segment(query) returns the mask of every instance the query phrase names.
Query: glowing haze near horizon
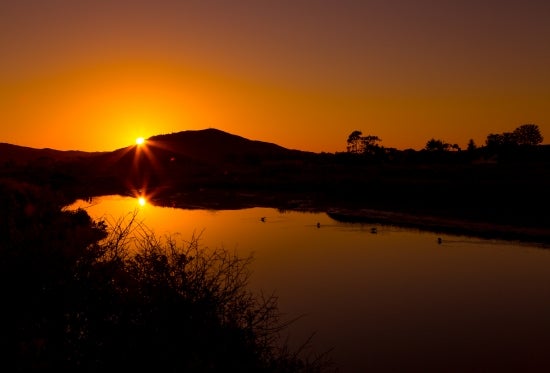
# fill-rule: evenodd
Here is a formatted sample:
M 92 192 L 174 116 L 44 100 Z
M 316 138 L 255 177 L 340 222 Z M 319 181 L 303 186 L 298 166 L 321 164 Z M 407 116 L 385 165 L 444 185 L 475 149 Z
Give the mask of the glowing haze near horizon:
M 421 149 L 432 136 L 464 147 L 471 137 L 481 145 L 487 134 L 509 131 L 524 123 L 538 123 L 547 144 L 550 135 L 550 1 L 468 0 L 461 1 L 439 0 L 398 1 L 376 0 L 302 1 L 298 0 L 198 1 L 161 0 L 141 1 L 8 0 L 0 2 L 0 142 L 61 149 L 110 150 L 134 144 L 137 137 L 212 127 L 253 139 L 274 142 L 286 147 L 315 151 L 343 151 L 348 134 L 355 130 L 381 137 L 383 146 Z

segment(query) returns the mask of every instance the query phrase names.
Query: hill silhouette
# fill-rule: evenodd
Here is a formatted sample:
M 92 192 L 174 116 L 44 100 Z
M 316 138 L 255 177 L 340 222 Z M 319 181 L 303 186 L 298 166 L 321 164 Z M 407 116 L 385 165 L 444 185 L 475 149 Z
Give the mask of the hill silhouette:
M 291 150 L 272 143 L 252 140 L 215 129 L 205 129 L 205 130 L 187 131 L 150 137 L 141 145 L 134 145 L 92 157 L 88 160 L 86 168 L 89 173 L 112 179 L 124 176 L 127 184 L 138 185 L 145 183 L 149 184 L 174 186 L 188 185 L 193 180 L 203 183 L 221 182 L 220 178 L 226 179 L 237 174 L 248 174 L 267 164 L 285 163 L 291 160 L 299 160 L 311 154 L 297 150 Z
M 66 163 L 62 168 L 71 169 L 71 175 L 75 176 L 90 195 L 111 194 L 135 194 L 136 190 L 150 190 L 155 187 L 157 196 L 162 190 L 170 190 L 171 194 L 192 190 L 216 189 L 255 188 L 260 184 L 264 187 L 274 188 L 294 177 L 300 166 L 308 159 L 314 158 L 317 154 L 298 150 L 288 149 L 273 143 L 248 139 L 216 129 L 211 128 L 202 130 L 191 130 L 149 137 L 142 146 L 137 144 Z
M 252 140 L 216 129 L 210 128 L 202 130 L 191 130 L 168 134 L 155 135 L 147 139 L 141 150 L 147 149 L 150 158 L 162 159 L 176 157 L 201 163 L 211 163 L 224 162 L 229 163 L 241 161 L 245 158 L 256 157 L 266 159 L 296 158 L 313 153 L 288 149 L 273 143 Z M 41 149 L 5 143 L 0 143 L 0 162 L 10 162 L 19 165 L 39 160 L 62 161 L 73 161 L 91 157 L 96 159 L 95 165 L 104 162 L 103 166 L 109 166 L 109 161 L 113 167 L 118 162 L 124 163 L 124 159 L 133 159 L 140 147 L 134 145 L 106 152 L 64 151 L 48 148 Z
M 302 156 L 308 153 L 297 150 L 291 150 L 272 143 L 248 139 L 216 129 L 211 128 L 209 129 L 193 131 L 184 131 L 171 134 L 159 135 L 151 137 L 146 141 L 154 148 L 158 148 L 189 158 L 207 162 L 228 161 L 236 160 L 245 156 L 255 156 L 264 158 L 278 158 Z
M 84 158 L 101 154 L 100 152 L 88 152 L 72 150 L 70 151 L 64 151 L 47 148 L 40 149 L 6 143 L 0 143 L 0 163 L 7 163 L 15 165 L 21 165 L 40 160 L 45 162 L 52 161 L 70 161 L 82 158 Z
M 134 145 L 99 155 L 94 161 L 94 167 L 98 170 L 113 170 L 126 171 L 139 168 L 141 172 L 149 169 L 151 172 L 163 174 L 171 170 L 183 167 L 188 171 L 207 166 L 212 172 L 219 168 L 233 169 L 247 165 L 257 165 L 265 161 L 274 161 L 288 159 L 300 159 L 313 153 L 296 150 L 291 150 L 275 144 L 261 141 L 252 140 L 216 129 L 206 129 L 204 130 L 192 130 L 154 136 L 147 139 L 143 145 Z

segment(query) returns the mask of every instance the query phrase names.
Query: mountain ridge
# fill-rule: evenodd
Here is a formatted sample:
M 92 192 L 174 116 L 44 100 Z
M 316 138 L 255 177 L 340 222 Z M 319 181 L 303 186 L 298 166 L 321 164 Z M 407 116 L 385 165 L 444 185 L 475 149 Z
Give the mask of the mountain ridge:
M 168 134 L 156 135 L 147 139 L 146 144 L 152 147 L 157 147 L 189 158 L 215 161 L 228 160 L 228 158 L 250 155 L 265 157 L 298 156 L 310 153 L 304 151 L 286 148 L 274 143 L 250 139 L 213 128 L 199 130 L 189 130 Z
M 264 156 L 284 156 L 310 154 L 310 152 L 286 148 L 274 143 L 250 139 L 213 128 L 198 130 L 187 130 L 166 134 L 160 134 L 149 137 L 142 147 L 155 149 L 158 151 L 171 153 L 188 158 L 209 161 L 218 161 L 235 156 L 251 155 Z M 96 156 L 105 157 L 127 152 L 139 148 L 136 144 L 110 151 L 94 152 L 75 150 L 60 150 L 48 148 L 36 148 L 0 142 L 0 162 L 11 162 L 19 165 L 41 159 L 49 159 L 55 161 L 71 161 L 79 158 Z
M 36 148 L 12 144 L 10 143 L 0 142 L 0 162 L 6 163 L 7 162 L 19 165 L 39 160 L 66 161 L 75 160 L 84 157 L 88 157 L 98 155 L 105 152 L 89 152 L 77 150 L 61 150 L 53 149 L 48 147 L 44 148 Z

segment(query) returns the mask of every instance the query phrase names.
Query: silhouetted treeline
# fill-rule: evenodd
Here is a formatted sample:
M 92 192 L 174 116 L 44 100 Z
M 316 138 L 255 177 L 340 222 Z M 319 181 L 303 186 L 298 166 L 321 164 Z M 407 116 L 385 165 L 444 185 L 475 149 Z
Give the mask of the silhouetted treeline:
M 439 139 L 431 138 L 420 152 L 412 150 L 401 151 L 391 148 L 386 148 L 379 144 L 382 140 L 377 136 L 371 135 L 363 136 L 361 131 L 355 130 L 347 138 L 347 153 L 357 156 L 361 156 L 372 161 L 401 161 L 424 162 L 429 161 L 450 162 L 487 161 L 530 161 L 537 160 L 538 156 L 545 156 L 538 147 L 544 139 L 537 124 L 525 124 L 517 127 L 514 131 L 487 135 L 484 147 L 478 147 L 471 138 L 467 145 L 466 154 L 463 154 L 462 149 L 458 144 L 451 144 Z

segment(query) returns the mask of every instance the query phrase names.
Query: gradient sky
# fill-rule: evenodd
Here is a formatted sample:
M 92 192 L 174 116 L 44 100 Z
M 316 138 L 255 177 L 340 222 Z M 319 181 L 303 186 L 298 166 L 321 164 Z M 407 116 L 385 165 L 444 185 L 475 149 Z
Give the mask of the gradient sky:
M 333 152 L 345 150 L 347 136 L 355 129 L 381 137 L 383 146 L 421 149 L 432 136 L 464 147 L 470 138 L 482 145 L 487 134 L 509 131 L 524 123 L 538 123 L 547 144 L 550 140 L 550 0 L 362 0 L 305 1 L 267 0 L 234 1 L 194 0 L 107 0 L 1 0 L 0 11 L 0 142 L 59 149 L 110 150 L 133 144 L 135 137 L 213 127 L 246 137 L 304 150 Z

